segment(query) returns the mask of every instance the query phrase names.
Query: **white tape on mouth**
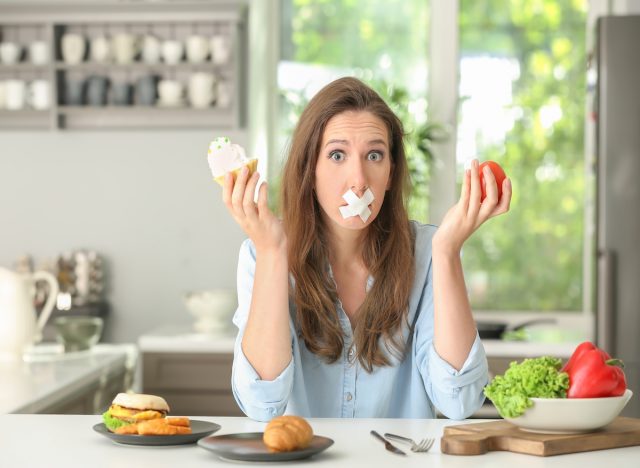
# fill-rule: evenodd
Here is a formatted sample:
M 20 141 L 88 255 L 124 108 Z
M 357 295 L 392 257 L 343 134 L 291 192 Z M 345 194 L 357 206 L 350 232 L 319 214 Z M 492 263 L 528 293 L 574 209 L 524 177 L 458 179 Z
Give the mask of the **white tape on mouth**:
M 348 205 L 339 207 L 341 215 L 345 219 L 355 216 L 359 216 L 363 222 L 366 222 L 371 214 L 371 210 L 369 209 L 368 205 L 372 203 L 374 199 L 374 196 L 370 189 L 367 189 L 361 198 L 357 196 L 357 194 L 350 189 L 341 197 L 348 203 Z

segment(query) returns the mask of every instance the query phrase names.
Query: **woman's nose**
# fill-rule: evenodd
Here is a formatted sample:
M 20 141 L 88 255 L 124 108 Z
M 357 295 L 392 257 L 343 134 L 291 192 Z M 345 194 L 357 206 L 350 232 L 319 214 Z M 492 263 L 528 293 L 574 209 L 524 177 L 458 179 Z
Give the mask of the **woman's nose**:
M 352 158 L 352 165 L 350 173 L 350 187 L 358 196 L 362 196 L 365 191 L 367 187 L 367 183 L 366 176 L 364 169 L 364 165 L 360 158 Z

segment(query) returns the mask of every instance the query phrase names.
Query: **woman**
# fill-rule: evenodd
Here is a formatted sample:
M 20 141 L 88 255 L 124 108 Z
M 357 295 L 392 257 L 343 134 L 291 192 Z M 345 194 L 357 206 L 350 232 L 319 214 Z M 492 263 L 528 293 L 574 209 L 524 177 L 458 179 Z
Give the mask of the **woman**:
M 467 298 L 460 257 L 463 242 L 488 218 L 507 212 L 511 196 L 511 182 L 505 181 L 500 201 L 492 172 L 485 173 L 487 197 L 482 203 L 477 161 L 466 171 L 460 201 L 449 210 L 439 228 L 409 221 L 404 203 L 409 185 L 401 122 L 377 94 L 357 79 L 344 77 L 327 85 L 311 100 L 299 119 L 282 179 L 282 222 L 267 208 L 267 184 L 260 186 L 257 205 L 253 197 L 259 176 L 248 177 L 246 167 L 236 180 L 228 173 L 222 195 L 228 210 L 250 238 L 241 245 L 238 269 L 238 309 L 233 320 L 238 329 L 233 366 L 232 387 L 238 404 L 249 417 L 264 422 L 285 412 L 307 417 L 361 417 L 434 418 L 436 408 L 449 418 L 462 419 L 472 414 L 484 402 L 483 389 L 488 379 L 487 363 Z

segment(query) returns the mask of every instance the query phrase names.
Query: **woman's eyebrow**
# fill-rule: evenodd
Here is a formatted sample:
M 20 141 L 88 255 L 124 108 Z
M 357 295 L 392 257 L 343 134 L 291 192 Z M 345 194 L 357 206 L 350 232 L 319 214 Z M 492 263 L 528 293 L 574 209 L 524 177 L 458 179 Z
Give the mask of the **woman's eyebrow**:
M 334 139 L 330 139 L 325 145 L 325 147 L 331 144 L 337 143 L 339 144 L 343 144 L 347 145 L 349 143 L 348 140 Z M 381 144 L 385 146 L 389 146 L 385 140 L 381 139 L 375 139 L 369 141 L 368 144 L 371 145 Z
M 346 140 L 334 139 L 330 139 L 325 145 L 325 147 L 331 144 L 336 143 L 348 145 L 348 141 Z

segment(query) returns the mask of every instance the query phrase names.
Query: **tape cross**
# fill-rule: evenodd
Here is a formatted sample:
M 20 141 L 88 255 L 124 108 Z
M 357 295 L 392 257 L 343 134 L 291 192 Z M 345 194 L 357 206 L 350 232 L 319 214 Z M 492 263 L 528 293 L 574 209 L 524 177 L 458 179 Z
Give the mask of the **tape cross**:
M 361 198 L 357 196 L 357 194 L 350 189 L 341 197 L 349 204 L 346 206 L 339 207 L 340 212 L 344 219 L 355 216 L 359 216 L 363 222 L 366 222 L 371 214 L 371 210 L 367 206 L 374 200 L 374 196 L 370 189 L 367 189 Z

